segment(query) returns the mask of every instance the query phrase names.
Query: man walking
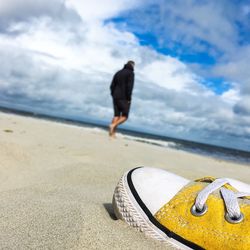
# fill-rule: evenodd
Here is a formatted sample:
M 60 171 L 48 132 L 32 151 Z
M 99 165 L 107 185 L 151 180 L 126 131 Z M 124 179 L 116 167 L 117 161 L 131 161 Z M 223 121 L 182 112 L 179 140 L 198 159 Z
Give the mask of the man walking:
M 124 66 L 124 68 L 119 71 L 114 75 L 110 88 L 112 99 L 113 97 L 114 116 L 111 123 L 109 127 L 109 134 L 111 137 L 115 137 L 115 133 L 117 126 L 125 122 L 128 118 L 131 103 L 132 89 L 133 91 L 134 81 L 134 69 L 135 63 L 132 61 L 128 61 Z

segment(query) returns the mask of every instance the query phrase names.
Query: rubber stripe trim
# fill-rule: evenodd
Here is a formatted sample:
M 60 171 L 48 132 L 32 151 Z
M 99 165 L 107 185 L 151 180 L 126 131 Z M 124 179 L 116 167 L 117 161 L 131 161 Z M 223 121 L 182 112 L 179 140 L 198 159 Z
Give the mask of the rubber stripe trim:
M 137 192 L 133 184 L 131 176 L 132 176 L 133 171 L 143 167 L 137 167 L 128 172 L 127 177 L 127 181 L 130 189 L 134 197 L 139 205 L 145 213 L 150 221 L 157 227 L 162 231 L 169 237 L 174 239 L 189 247 L 190 247 L 195 250 L 203 250 L 205 249 L 201 247 L 192 242 L 189 241 L 176 234 L 165 227 L 156 220 L 153 216 L 149 210 L 143 202 Z

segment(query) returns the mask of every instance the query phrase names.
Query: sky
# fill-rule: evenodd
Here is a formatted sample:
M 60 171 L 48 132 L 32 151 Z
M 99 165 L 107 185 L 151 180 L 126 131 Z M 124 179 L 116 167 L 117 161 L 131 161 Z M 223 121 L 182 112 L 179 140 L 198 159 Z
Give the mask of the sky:
M 9 107 L 55 115 L 102 121 L 108 123 L 113 117 L 112 101 L 109 88 L 114 73 L 122 68 L 129 59 L 136 62 L 135 79 L 130 116 L 125 126 L 162 135 L 250 151 L 250 0 L 203 0 L 101 0 L 21 0 L 0 0 L 0 106 Z

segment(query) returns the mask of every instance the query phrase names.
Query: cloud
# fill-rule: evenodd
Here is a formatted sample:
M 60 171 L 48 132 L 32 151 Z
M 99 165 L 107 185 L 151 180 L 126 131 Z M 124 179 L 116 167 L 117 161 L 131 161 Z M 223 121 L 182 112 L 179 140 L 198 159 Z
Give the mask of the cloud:
M 101 21 L 109 18 L 119 14 L 120 13 L 126 10 L 129 10 L 134 8 L 140 4 L 141 0 L 122 0 L 118 1 L 114 0 L 102 0 L 101 2 L 97 0 L 81 0 L 83 1 L 75 0 L 67 0 L 66 2 L 66 6 L 75 10 L 76 10 L 84 21 L 91 22 Z
M 250 95 L 246 95 L 248 96 L 244 96 L 244 98 L 237 103 L 234 107 L 234 112 L 238 114 L 240 114 L 244 116 L 250 116 Z
M 147 65 L 143 68 L 144 76 L 145 81 L 153 82 L 158 85 L 165 88 L 180 91 L 180 90 L 195 93 L 202 91 L 199 82 L 198 76 L 194 74 L 190 71 L 186 65 L 179 61 L 179 60 L 169 56 L 165 56 L 162 60 L 154 60 L 154 62 L 146 64 Z
M 0 56 L 5 63 L 0 69 L 0 98 L 2 104 L 15 105 L 40 111 L 78 117 L 86 117 L 108 121 L 112 118 L 112 105 L 109 93 L 109 87 L 113 74 L 122 67 L 129 58 L 136 61 L 136 78 L 131 112 L 128 124 L 142 128 L 146 128 L 172 136 L 194 139 L 227 145 L 232 138 L 241 137 L 248 138 L 249 127 L 247 101 L 241 102 L 242 89 L 236 82 L 232 89 L 219 96 L 201 83 L 205 80 L 201 76 L 194 72 L 190 66 L 173 57 L 164 55 L 147 46 L 141 46 L 139 40 L 133 33 L 123 29 L 118 29 L 115 23 L 111 22 L 106 23 L 105 20 L 119 15 L 125 11 L 141 7 L 142 1 L 116 1 L 112 0 L 98 1 L 46 1 L 39 1 L 35 4 L 31 1 L 26 0 L 22 7 L 27 12 L 17 11 L 18 3 L 12 0 L 15 7 L 5 6 L 5 17 L 0 17 L 7 24 L 4 30 L 0 31 Z M 224 63 L 213 69 L 216 75 L 224 75 L 231 72 L 231 78 L 237 80 L 239 75 L 236 69 L 234 74 L 232 70 L 236 65 Z M 228 36 L 236 36 L 228 27 Z M 242 147 L 247 148 L 248 139 Z M 205 21 L 200 26 L 207 26 Z
M 235 8 L 242 12 L 237 5 L 227 4 L 227 1 L 204 1 L 201 3 L 196 0 L 183 1 L 179 0 L 175 1 L 168 1 L 160 0 L 156 2 L 149 0 L 140 10 L 133 12 L 128 12 L 129 20 L 134 26 L 135 30 L 137 26 L 141 31 L 152 33 L 156 35 L 160 44 L 164 47 L 169 46 L 174 46 L 174 43 L 180 43 L 184 46 L 179 48 L 180 50 L 185 49 L 192 51 L 203 51 L 209 49 L 211 53 L 215 53 L 217 50 L 230 51 L 237 39 L 237 33 L 233 23 L 237 18 Z M 216 50 L 215 50 L 209 45 L 213 45 Z
M 37 19 L 43 16 L 51 17 L 56 18 L 60 17 L 61 13 L 65 10 L 63 2 L 65 1 L 61 0 L 50 1 L 48 0 L 37 0 L 39 1 L 25 0 L 21 1 L 15 0 L 11 0 L 9 1 L 3 1 L 0 6 L 0 29 L 3 31 L 8 32 L 8 28 L 14 23 L 19 22 L 29 22 L 29 20 L 35 18 Z

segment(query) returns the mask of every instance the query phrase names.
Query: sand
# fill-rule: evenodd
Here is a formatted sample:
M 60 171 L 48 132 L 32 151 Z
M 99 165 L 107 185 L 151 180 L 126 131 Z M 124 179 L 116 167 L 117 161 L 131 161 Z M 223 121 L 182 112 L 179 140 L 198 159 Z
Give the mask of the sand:
M 147 238 L 141 233 L 128 226 L 124 222 L 115 219 L 111 204 L 113 192 L 119 178 L 125 171 L 138 166 L 151 166 L 163 168 L 189 179 L 197 178 L 207 175 L 231 177 L 249 183 L 250 170 L 249 166 L 233 163 L 134 141 L 122 137 L 110 140 L 107 131 L 81 127 L 10 114 L 0 113 L 0 249 L 119 249 L 167 249 L 165 245 L 156 241 Z

